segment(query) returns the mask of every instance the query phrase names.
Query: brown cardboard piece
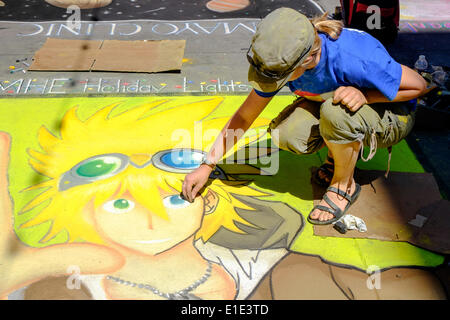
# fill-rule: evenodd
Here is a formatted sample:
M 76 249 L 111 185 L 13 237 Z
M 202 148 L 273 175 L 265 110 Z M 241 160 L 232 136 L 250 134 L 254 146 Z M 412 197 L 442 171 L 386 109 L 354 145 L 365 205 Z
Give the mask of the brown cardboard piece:
M 150 40 L 130 41 L 108 40 L 76 40 L 56 39 L 48 38 L 41 49 L 36 52 L 31 65 L 28 70 L 31 71 L 105 71 L 128 72 L 139 72 L 148 73 L 181 70 L 182 61 L 184 54 L 185 44 L 185 40 Z
M 352 238 L 364 238 L 394 241 L 407 241 L 415 245 L 438 252 L 450 253 L 450 240 L 448 236 L 450 232 L 450 202 L 441 198 L 438 187 L 431 173 L 411 173 L 391 172 L 388 179 L 384 178 L 384 172 L 378 171 L 359 171 L 355 176 L 356 181 L 361 184 L 362 191 L 358 199 L 347 212 L 364 220 L 368 231 L 363 233 L 356 230 L 349 230 L 346 234 L 342 234 L 335 230 L 332 225 L 320 226 L 314 225 L 314 234 L 320 236 Z M 313 183 L 315 205 L 319 203 L 325 190 L 319 190 Z
M 102 41 L 90 40 L 71 40 L 47 38 L 47 39 L 42 48 L 37 51 L 33 57 L 33 61 L 27 71 L 86 71 L 90 70 L 95 61 L 95 59 L 102 44 Z
M 185 40 L 136 41 L 105 40 L 96 58 L 92 71 L 109 71 L 132 72 L 147 72 L 147 73 L 168 71 L 181 70 L 182 61 L 185 47 Z

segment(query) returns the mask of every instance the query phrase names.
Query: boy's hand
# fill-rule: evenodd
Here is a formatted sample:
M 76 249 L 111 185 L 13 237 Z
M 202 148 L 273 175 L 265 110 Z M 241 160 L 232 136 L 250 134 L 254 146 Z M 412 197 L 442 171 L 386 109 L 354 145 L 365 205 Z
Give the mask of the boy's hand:
M 363 93 L 358 89 L 354 87 L 348 86 L 349 87 L 342 86 L 337 89 L 334 93 L 333 104 L 337 104 L 339 103 L 346 106 L 350 111 L 355 112 L 363 105 L 368 103 L 367 99 Z
M 209 165 L 202 165 L 194 171 L 190 173 L 186 176 L 182 186 L 182 191 L 183 197 L 192 203 L 194 201 L 197 194 L 205 184 L 206 184 L 213 169 Z

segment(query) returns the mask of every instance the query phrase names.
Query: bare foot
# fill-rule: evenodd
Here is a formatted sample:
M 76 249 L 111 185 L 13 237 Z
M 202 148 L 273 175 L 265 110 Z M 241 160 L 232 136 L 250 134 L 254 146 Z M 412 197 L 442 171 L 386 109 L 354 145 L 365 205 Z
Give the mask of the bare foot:
M 248 0 L 210 0 L 206 5 L 206 6 L 209 10 L 222 13 L 227 12 L 231 12 L 243 9 L 247 7 L 250 3 L 250 1 Z
M 349 201 L 342 196 L 330 191 L 327 191 L 327 195 L 332 202 L 336 204 L 341 210 L 344 210 L 347 205 Z M 316 220 L 323 221 L 327 221 L 334 218 L 334 215 L 328 212 L 316 209 L 311 212 L 310 217 L 311 219 Z M 350 188 L 346 190 L 343 188 L 342 184 L 336 183 L 329 185 L 342 190 L 346 192 L 351 196 L 355 192 L 356 186 L 354 179 L 353 178 L 352 183 Z M 328 204 L 323 198 L 319 204 L 323 206 L 331 208 L 329 204 Z

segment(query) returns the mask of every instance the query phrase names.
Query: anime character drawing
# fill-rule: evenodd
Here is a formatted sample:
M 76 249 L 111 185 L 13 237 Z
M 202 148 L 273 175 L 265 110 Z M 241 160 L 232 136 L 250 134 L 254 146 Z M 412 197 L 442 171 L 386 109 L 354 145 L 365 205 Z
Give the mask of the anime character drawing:
M 54 134 L 43 126 L 37 135 L 42 150 L 29 150 L 30 164 L 34 170 L 48 179 L 25 190 L 44 190 L 19 211 L 23 213 L 43 205 L 43 210 L 19 228 L 28 228 L 47 223 L 50 229 L 40 242 L 45 243 L 60 233 L 66 233 L 67 242 L 40 248 L 26 247 L 14 238 L 4 236 L 1 240 L 5 275 L 8 280 L 0 285 L 0 296 L 7 296 L 11 299 L 40 299 L 49 292 L 57 292 L 57 298 L 104 299 L 244 299 L 249 295 L 269 269 L 288 253 L 287 249 L 302 225 L 303 219 L 299 213 L 284 203 L 264 201 L 265 193 L 249 187 L 247 181 L 236 180 L 219 166 L 213 174 L 215 178 L 191 204 L 180 197 L 184 175 L 200 164 L 204 153 L 190 138 L 176 143 L 170 139 L 176 129 L 192 134 L 196 122 L 205 118 L 223 101 L 220 97 L 171 108 L 146 116 L 147 112 L 162 105 L 165 101 L 156 101 L 112 116 L 118 104 L 107 106 L 83 121 L 79 119 L 76 107 L 70 109 L 63 117 L 59 134 Z M 2 221 L 3 235 L 13 233 L 9 221 L 12 209 L 7 190 L 8 135 L 2 132 Z M 64 281 L 54 282 L 56 276 L 68 276 L 74 265 L 80 272 L 78 279 L 83 290 L 68 290 L 69 277 Z M 203 130 L 222 127 L 228 118 L 202 120 Z M 239 172 L 251 174 L 257 172 L 256 168 L 241 163 Z M 262 137 L 257 133 L 242 140 L 241 147 Z M 269 121 L 262 119 L 253 126 L 266 126 Z M 8 248 L 16 247 L 13 259 L 8 253 Z M 211 142 L 204 141 L 206 150 Z
M 31 168 L 47 179 L 29 187 L 24 191 L 38 193 L 31 201 L 16 211 L 21 214 L 37 211 L 26 223 L 18 227 L 33 232 L 33 227 L 47 226 L 48 232 L 41 238 L 42 248 L 29 247 L 15 237 L 11 221 L 14 209 L 8 190 L 8 168 L 11 139 L 6 132 L 0 133 L 0 297 L 11 299 L 446 299 L 446 294 L 438 279 L 430 272 L 413 266 L 387 268 L 380 273 L 382 288 L 375 290 L 366 285 L 371 278 L 362 270 L 323 261 L 320 257 L 289 251 L 293 241 L 301 241 L 304 219 L 296 209 L 283 202 L 269 201 L 265 198 L 268 194 L 249 186 L 249 180 L 237 179 L 236 174 L 259 174 L 260 170 L 247 164 L 219 165 L 213 173 L 209 183 L 192 204 L 179 197 L 185 173 L 198 166 L 204 153 L 213 142 L 216 132 L 203 137 L 201 145 L 185 137 L 195 135 L 195 125 L 200 122 L 204 130 L 222 128 L 228 117 L 208 117 L 222 102 L 224 98 L 213 98 L 159 110 L 167 101 L 159 100 L 122 112 L 119 103 L 108 106 L 81 120 L 75 107 L 70 109 L 62 119 L 60 130 L 51 131 L 42 126 L 37 136 L 41 150 L 29 150 Z M 236 148 L 245 148 L 264 137 L 263 133 L 254 131 L 238 144 Z M 262 119 L 254 123 L 254 128 L 266 127 L 269 121 Z M 67 241 L 52 242 L 55 237 L 65 238 Z

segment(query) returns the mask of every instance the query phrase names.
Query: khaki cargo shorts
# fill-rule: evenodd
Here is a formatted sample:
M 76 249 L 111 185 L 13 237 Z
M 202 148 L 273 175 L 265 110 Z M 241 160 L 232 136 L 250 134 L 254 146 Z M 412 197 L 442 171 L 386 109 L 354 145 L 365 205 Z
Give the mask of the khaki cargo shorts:
M 324 138 L 330 142 L 340 144 L 346 144 L 358 141 L 374 149 L 390 147 L 396 144 L 410 133 L 414 124 L 414 113 L 410 104 L 406 103 L 381 103 L 370 105 L 364 105 L 356 112 L 349 111 L 346 107 L 339 105 L 333 105 L 331 98 L 322 103 L 307 100 L 303 98 L 299 98 L 284 109 L 270 124 L 268 130 L 272 135 L 273 142 L 281 149 L 298 154 L 309 154 L 319 151 L 324 144 Z

